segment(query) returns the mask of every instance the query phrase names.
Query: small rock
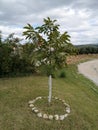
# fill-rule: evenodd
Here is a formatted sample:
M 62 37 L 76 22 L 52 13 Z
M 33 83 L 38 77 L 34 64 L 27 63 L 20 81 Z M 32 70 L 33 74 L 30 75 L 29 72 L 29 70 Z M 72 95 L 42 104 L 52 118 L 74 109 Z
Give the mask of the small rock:
M 43 114 L 43 118 L 45 119 L 49 119 L 48 118 L 47 114 Z
M 37 108 L 35 107 L 33 107 L 32 110 L 33 111 Z
M 32 104 L 30 104 L 29 107 L 31 107 L 31 108 L 35 106 Z
M 33 112 L 38 113 L 38 110 L 36 109 L 33 110 L 35 111 Z
M 70 113 L 70 108 L 68 107 L 66 107 L 66 112 L 69 113 Z
M 56 100 L 58 100 L 58 97 L 55 97 Z
M 53 115 L 49 115 L 49 119 L 52 120 L 53 119 Z
M 65 118 L 69 115 L 67 114 L 63 115 L 65 116 Z
M 60 115 L 60 120 L 64 120 L 65 116 L 66 115 Z
M 27 103 L 32 104 L 35 102 L 32 100 Z
M 63 103 L 65 103 L 65 100 L 62 100 Z
M 37 115 L 38 117 L 42 117 L 42 113 L 38 113 Z
M 37 97 L 36 100 L 41 99 L 43 98 L 41 97 Z
M 70 106 L 66 103 L 62 103 L 66 106 L 68 107 Z
M 55 120 L 59 120 L 59 115 L 54 115 L 55 119 Z

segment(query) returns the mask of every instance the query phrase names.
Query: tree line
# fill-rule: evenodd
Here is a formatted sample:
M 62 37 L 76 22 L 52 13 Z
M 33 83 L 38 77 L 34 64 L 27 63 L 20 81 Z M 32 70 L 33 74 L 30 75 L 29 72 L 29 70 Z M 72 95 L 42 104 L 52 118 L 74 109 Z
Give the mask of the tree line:
M 76 46 L 78 54 L 98 54 L 98 44 L 91 44 L 87 45 L 80 45 Z

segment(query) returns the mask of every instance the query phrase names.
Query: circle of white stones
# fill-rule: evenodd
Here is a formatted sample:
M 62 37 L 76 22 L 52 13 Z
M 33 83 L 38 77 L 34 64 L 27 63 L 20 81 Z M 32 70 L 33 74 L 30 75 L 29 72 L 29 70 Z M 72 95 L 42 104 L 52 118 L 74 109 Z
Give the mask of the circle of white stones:
M 63 100 L 57 97 L 51 97 L 54 98 L 56 100 L 58 100 L 62 102 L 64 104 L 66 113 L 62 114 L 64 115 L 55 114 L 55 115 L 43 113 L 39 111 L 37 107 L 34 106 L 34 103 L 38 100 L 43 99 L 48 97 L 36 97 L 36 98 L 28 102 L 29 104 L 30 109 L 31 108 L 34 113 L 36 113 L 39 118 L 47 119 L 51 120 L 55 119 L 53 120 L 64 120 L 70 113 L 70 106 L 64 101 L 66 100 Z

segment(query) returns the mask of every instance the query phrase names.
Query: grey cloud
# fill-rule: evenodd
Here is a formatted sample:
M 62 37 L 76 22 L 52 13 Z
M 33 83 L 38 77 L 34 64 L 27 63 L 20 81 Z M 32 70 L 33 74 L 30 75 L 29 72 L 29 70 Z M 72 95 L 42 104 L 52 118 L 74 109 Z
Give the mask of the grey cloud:
M 3 15 L 0 15 L 0 21 L 3 22 L 3 20 L 7 22 L 6 23 L 8 22 L 12 24 L 12 22 L 11 22 L 12 20 L 14 25 L 14 22 L 20 23 L 24 21 L 26 21 L 26 19 L 28 19 L 31 15 L 35 15 L 36 16 L 35 18 L 36 20 L 36 17 L 42 16 L 44 13 L 44 12 L 52 10 L 54 8 L 59 8 L 59 7 L 61 8 L 65 6 L 66 7 L 70 7 L 68 8 L 73 7 L 75 9 L 79 9 L 80 7 L 83 8 L 88 8 L 89 6 L 89 9 L 91 5 L 94 6 L 98 5 L 97 2 L 98 4 L 97 0 L 93 0 L 93 3 L 92 0 L 75 0 L 77 1 L 71 0 L 67 0 L 69 1 L 63 0 L 54 0 L 50 2 L 50 0 L 38 0 L 38 2 L 35 0 L 22 0 L 24 1 L 20 0 L 1 0 L 0 3 L 0 12 L 3 12 Z M 22 16 L 22 21 L 21 19 Z
M 98 1 L 96 0 L 76 0 L 76 1 L 72 3 L 72 7 L 78 9 L 84 8 L 93 9 L 97 9 L 98 7 Z
M 86 41 L 89 39 L 91 40 L 89 41 L 97 41 L 96 35 L 98 34 L 98 30 L 96 29 L 98 25 L 98 15 L 97 17 L 98 11 L 98 0 L 51 0 L 53 1 L 47 0 L 0 0 L 0 25 L 3 26 L 15 27 L 19 27 L 20 25 L 21 29 L 26 23 L 30 23 L 36 26 L 41 24 L 43 20 L 43 18 L 48 16 L 54 19 L 58 19 L 57 20 L 60 24 L 62 28 L 61 30 L 68 30 L 72 36 L 74 42 L 75 44 L 75 40 L 78 43 L 83 42 L 83 38 L 85 42 Z M 87 32 L 90 33 L 92 33 L 90 32 L 94 31 L 93 38 L 89 38 L 89 36 L 86 36 Z M 74 14 L 67 13 L 71 10 L 73 13 Z M 81 10 L 83 16 L 81 16 L 80 12 Z M 95 30 L 91 29 L 95 26 Z M 74 35 L 74 31 L 75 33 L 77 35 Z M 83 33 L 80 35 L 80 32 Z M 85 16 L 83 15 L 86 14 Z M 82 35 L 83 34 L 84 32 L 84 35 Z M 83 12 L 84 10 L 84 14 Z M 95 38 L 94 36 L 95 34 Z M 86 16 L 88 17 L 85 17 Z

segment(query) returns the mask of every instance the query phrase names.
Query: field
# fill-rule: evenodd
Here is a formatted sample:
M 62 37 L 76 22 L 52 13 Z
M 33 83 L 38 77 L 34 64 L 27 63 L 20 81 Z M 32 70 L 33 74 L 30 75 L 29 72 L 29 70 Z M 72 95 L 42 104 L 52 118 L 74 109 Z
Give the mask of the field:
M 62 121 L 58 121 L 52 120 L 54 121 L 46 120 L 37 117 L 36 114 L 32 113 L 31 109 L 28 106 L 28 101 L 33 99 L 39 96 L 47 96 L 48 94 L 48 77 L 42 76 L 30 76 L 26 77 L 8 78 L 1 78 L 0 81 L 0 130 L 98 130 L 98 87 L 94 83 L 87 79 L 82 75 L 78 73 L 77 68 L 77 63 L 96 58 L 98 58 L 98 55 L 91 55 L 83 56 L 83 55 L 79 57 L 71 57 L 67 59 L 69 64 L 67 68 L 63 70 L 66 74 L 66 78 L 58 78 L 60 77 L 53 78 L 53 95 L 65 100 L 70 106 L 71 107 L 71 111 L 70 115 L 64 120 Z M 44 105 L 43 108 L 44 110 Z

